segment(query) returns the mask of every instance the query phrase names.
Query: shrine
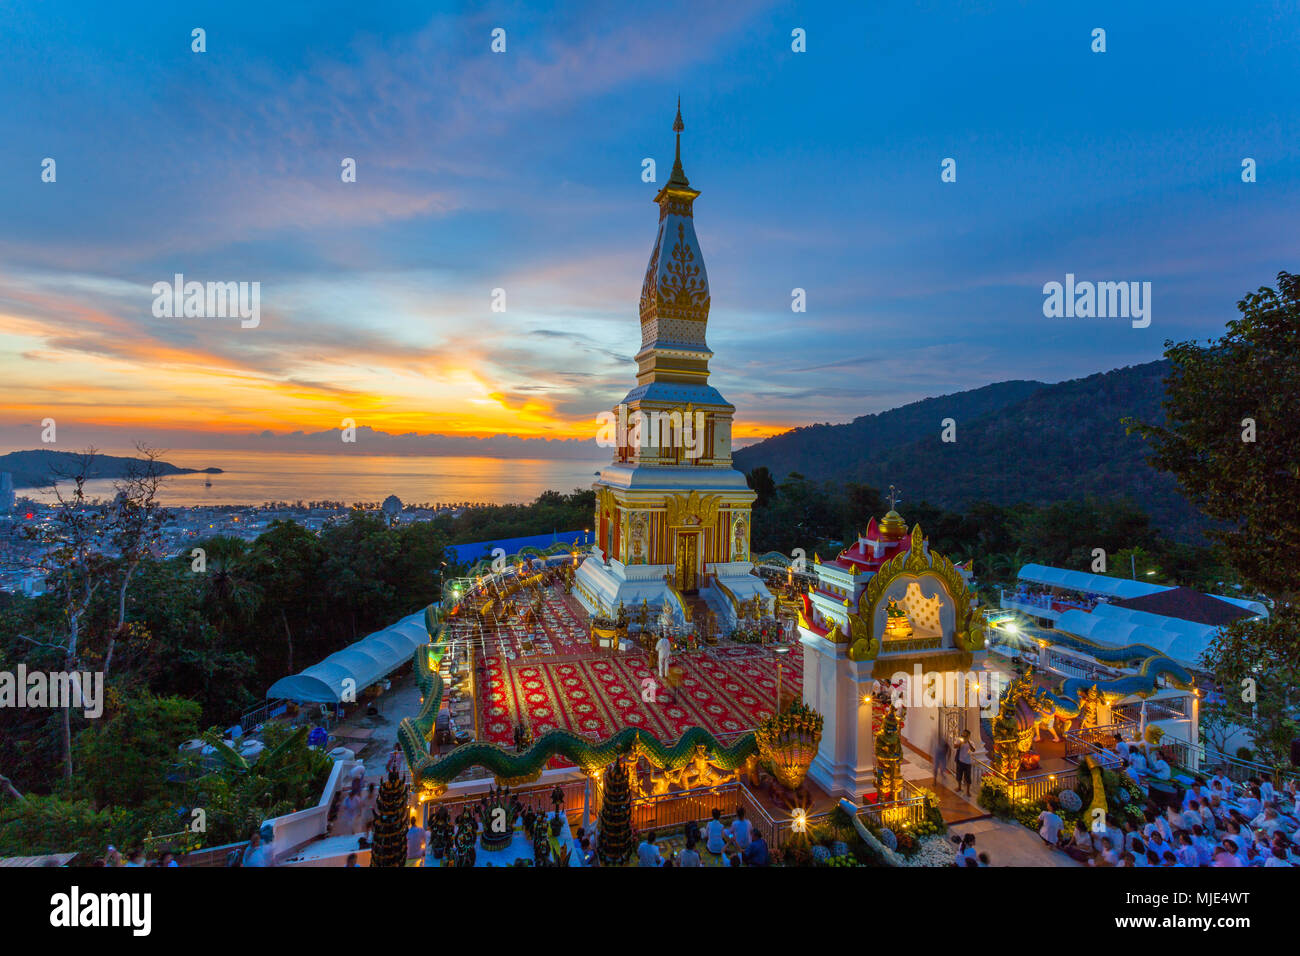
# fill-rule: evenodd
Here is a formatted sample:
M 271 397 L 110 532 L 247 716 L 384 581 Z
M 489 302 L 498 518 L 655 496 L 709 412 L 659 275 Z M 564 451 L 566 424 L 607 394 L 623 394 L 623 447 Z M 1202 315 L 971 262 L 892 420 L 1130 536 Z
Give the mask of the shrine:
M 937 735 L 952 741 L 969 730 L 975 755 L 984 752 L 979 729 L 982 710 L 996 700 L 984 662 L 984 619 L 962 569 L 930 548 L 919 526 L 909 528 L 893 506 L 879 522 L 872 516 L 863 535 L 830 562 L 815 561 L 816 582 L 803 597 L 798 619 L 804 671 L 804 702 L 825 716 L 825 731 L 808 776 L 829 792 L 854 797 L 877 789 L 880 779 L 877 735 L 885 728 L 921 756 L 932 752 Z M 900 752 L 893 748 L 889 759 L 896 764 Z

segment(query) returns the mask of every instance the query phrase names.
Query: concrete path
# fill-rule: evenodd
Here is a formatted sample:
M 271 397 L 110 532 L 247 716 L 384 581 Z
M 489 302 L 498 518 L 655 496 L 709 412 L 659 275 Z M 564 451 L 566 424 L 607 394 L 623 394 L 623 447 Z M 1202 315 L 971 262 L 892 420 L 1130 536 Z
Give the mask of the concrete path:
M 1081 865 L 1063 852 L 1047 847 L 1037 833 L 1026 828 L 1017 823 L 986 817 L 986 818 L 953 825 L 950 830 L 951 834 L 960 836 L 970 833 L 976 834 L 975 851 L 988 854 L 991 866 L 1032 867 L 1076 867 Z
M 362 708 L 330 731 L 338 738 L 330 746 L 345 746 L 354 751 L 357 759 L 364 762 L 367 779 L 383 779 L 389 755 L 396 744 L 400 721 L 407 717 L 413 717 L 419 712 L 421 695 L 412 675 L 408 673 L 394 682 L 390 690 L 374 701 L 380 712 L 374 715 L 367 715 Z M 369 730 L 369 735 L 363 738 L 351 738 L 347 736 L 352 730 Z

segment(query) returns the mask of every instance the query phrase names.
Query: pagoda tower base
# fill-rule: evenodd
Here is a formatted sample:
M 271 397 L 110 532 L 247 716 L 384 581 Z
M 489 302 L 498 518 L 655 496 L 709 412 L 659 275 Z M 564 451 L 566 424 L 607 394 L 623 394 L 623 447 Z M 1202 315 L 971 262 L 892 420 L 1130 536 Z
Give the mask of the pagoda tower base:
M 677 596 L 664 580 L 674 571 L 673 565 L 624 564 L 613 558 L 608 558 L 601 549 L 595 547 L 575 573 L 574 596 L 589 614 L 614 617 L 621 602 L 628 613 L 633 615 L 643 602 L 657 615 L 666 601 L 673 610 L 678 623 L 685 623 Z M 722 584 L 741 605 L 758 596 L 765 612 L 771 613 L 774 601 L 763 583 L 753 572 L 753 563 L 733 561 L 706 565 L 706 583 L 698 593 L 714 611 L 724 626 L 733 626 L 737 618 L 730 599 L 717 585 Z

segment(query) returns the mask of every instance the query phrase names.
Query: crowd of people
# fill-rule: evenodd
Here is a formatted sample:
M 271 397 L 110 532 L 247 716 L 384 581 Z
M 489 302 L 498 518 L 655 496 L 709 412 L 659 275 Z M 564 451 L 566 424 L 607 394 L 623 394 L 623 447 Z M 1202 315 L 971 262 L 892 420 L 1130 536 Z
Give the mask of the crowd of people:
M 148 856 L 143 846 L 133 847 L 125 856 L 114 846 L 110 845 L 104 857 L 96 862 L 97 866 L 112 868 L 158 867 L 165 868 L 179 867 L 180 864 L 175 853 L 167 848 L 156 855 Z
M 1258 778 L 1242 783 L 1231 780 L 1222 767 L 1205 783 L 1192 782 L 1186 786 L 1180 804 L 1162 806 L 1148 799 L 1142 824 L 1130 818 L 1118 827 L 1111 818 L 1091 828 L 1080 818 L 1069 833 L 1053 799 L 1038 816 L 1039 834 L 1045 843 L 1088 865 L 1127 867 L 1286 867 L 1300 865 L 1300 786 L 1293 777 L 1279 790 L 1271 781 Z M 1146 781 L 1170 779 L 1167 762 L 1157 755 L 1145 756 L 1135 746 L 1112 751 L 1128 760 L 1127 770 L 1147 798 L 1151 793 Z
M 714 808 L 703 832 L 696 821 L 688 821 L 684 827 L 685 848 L 679 851 L 669 850 L 665 855 L 664 848 L 657 842 L 655 830 L 646 831 L 637 848 L 637 865 L 641 867 L 766 866 L 770 863 L 769 849 L 763 834 L 747 819 L 744 807 L 737 807 L 734 819 L 729 826 L 722 822 L 720 809 Z M 580 828 L 578 837 L 584 849 L 592 838 Z M 585 865 L 598 865 L 591 861 L 596 855 L 584 856 Z
M 1063 593 L 1051 587 L 1020 582 L 1011 598 L 1017 603 L 1039 607 L 1049 610 L 1057 610 L 1073 608 L 1090 611 L 1099 603 L 1103 603 L 1107 600 L 1105 596 L 1092 593 L 1069 592 Z

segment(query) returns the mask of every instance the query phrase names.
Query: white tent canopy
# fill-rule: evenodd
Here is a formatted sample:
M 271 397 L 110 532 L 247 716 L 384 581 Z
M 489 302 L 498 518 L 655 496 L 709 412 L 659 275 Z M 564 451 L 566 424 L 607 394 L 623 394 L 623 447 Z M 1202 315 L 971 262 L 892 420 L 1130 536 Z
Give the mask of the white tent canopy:
M 1131 599 L 1169 590 L 1168 587 L 1138 581 L 1034 564 L 1026 564 L 1020 568 L 1017 576 L 1022 581 L 1048 586 L 1058 587 L 1079 592 L 1091 593 L 1119 599 Z
M 1075 609 L 1068 610 L 1059 617 L 1055 625 L 1057 630 L 1103 644 L 1118 647 L 1134 644 L 1145 644 L 1175 660 L 1191 665 L 1197 662 L 1217 630 L 1216 627 L 1099 604 L 1093 613 Z
M 266 698 L 272 700 L 291 700 L 303 703 L 341 703 L 347 679 L 351 679 L 353 692 L 358 693 L 411 660 L 416 649 L 430 641 L 421 610 L 380 631 L 373 633 L 298 674 L 278 680 L 266 692 Z

